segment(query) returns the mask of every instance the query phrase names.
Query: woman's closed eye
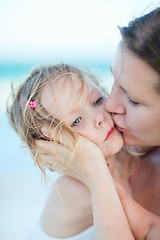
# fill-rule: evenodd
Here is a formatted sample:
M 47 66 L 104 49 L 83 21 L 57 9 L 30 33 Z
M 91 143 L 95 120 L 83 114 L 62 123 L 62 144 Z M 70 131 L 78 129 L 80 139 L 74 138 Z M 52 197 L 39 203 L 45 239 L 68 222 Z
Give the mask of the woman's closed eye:
M 137 102 L 131 99 L 128 95 L 127 91 L 121 86 L 120 87 L 120 88 L 124 93 L 127 98 L 128 102 L 133 105 L 135 106 L 139 104 L 139 102 Z
M 101 97 L 97 99 L 93 104 L 93 106 L 96 106 L 101 104 L 103 100 L 103 97 Z
M 139 103 L 133 100 L 128 97 L 129 104 L 130 103 L 133 105 L 138 105 Z
M 82 118 L 80 117 L 79 117 L 72 123 L 71 127 L 78 126 L 80 123 Z

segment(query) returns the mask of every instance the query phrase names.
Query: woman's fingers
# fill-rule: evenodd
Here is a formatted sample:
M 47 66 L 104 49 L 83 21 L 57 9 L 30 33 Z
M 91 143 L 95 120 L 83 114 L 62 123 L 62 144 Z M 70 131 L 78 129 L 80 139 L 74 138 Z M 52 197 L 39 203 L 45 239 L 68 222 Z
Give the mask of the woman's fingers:
M 49 137 L 47 138 L 51 138 L 51 131 L 49 127 L 43 126 L 41 129 L 42 132 L 44 136 Z
M 105 161 L 103 154 L 96 144 L 95 144 L 89 140 L 83 137 L 78 137 L 76 144 L 75 150 L 71 152 L 70 148 L 63 145 L 57 142 L 52 141 L 38 140 L 37 139 L 36 144 L 38 152 L 38 157 L 43 161 L 46 166 L 50 166 L 47 168 L 53 169 L 59 172 L 60 173 L 73 177 L 79 180 L 87 185 L 91 180 L 91 179 L 95 178 L 97 171 L 99 171 L 98 176 L 101 171 L 101 169 L 104 169 L 106 164 Z
M 59 143 L 51 141 L 41 140 L 37 140 L 35 141 L 36 145 L 36 149 L 37 149 L 39 153 L 48 154 L 54 154 L 55 150 L 55 149 Z
M 71 153 L 70 149 L 57 142 L 42 140 L 36 140 L 36 144 L 38 157 L 40 157 L 42 161 L 46 163 L 47 164 L 54 164 L 61 166 L 65 164 L 70 157 Z
M 56 155 L 56 156 L 60 155 L 64 155 L 65 152 L 69 153 L 70 151 L 70 149 L 62 144 L 58 142 L 54 141 L 41 140 L 37 140 L 35 141 L 36 145 L 36 149 L 38 150 L 38 154 L 39 153 L 50 155 Z

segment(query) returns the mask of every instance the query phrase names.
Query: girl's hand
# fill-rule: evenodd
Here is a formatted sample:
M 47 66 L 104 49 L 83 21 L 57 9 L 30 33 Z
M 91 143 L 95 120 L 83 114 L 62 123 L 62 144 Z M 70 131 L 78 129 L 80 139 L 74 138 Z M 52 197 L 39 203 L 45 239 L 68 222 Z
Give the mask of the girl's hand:
M 85 138 L 80 136 L 77 141 L 77 147 L 75 153 L 72 155 L 70 148 L 63 145 L 59 143 L 51 141 L 39 140 L 36 141 L 37 151 L 38 149 L 38 155 L 47 167 L 48 164 L 51 169 L 68 176 L 73 177 L 82 182 L 89 187 L 91 183 L 92 185 L 101 175 L 101 171 L 105 172 L 106 166 L 105 160 L 103 154 L 97 145 Z M 73 158 L 71 159 L 71 155 Z

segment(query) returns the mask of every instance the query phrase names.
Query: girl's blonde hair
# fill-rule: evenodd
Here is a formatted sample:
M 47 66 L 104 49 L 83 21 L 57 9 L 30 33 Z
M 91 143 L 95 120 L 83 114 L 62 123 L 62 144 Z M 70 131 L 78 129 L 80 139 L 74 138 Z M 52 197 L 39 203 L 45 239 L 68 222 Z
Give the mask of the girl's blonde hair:
M 51 83 L 51 81 L 58 81 L 62 76 L 68 76 L 64 79 L 72 81 L 72 75 L 75 74 L 77 75 L 81 83 L 80 96 L 83 91 L 85 83 L 84 79 L 88 78 L 91 79 L 94 83 L 100 87 L 99 82 L 94 75 L 88 70 L 84 68 L 71 65 L 67 64 L 56 64 L 58 65 L 41 66 L 37 67 L 30 72 L 23 83 L 19 87 L 15 89 L 12 83 L 12 90 L 10 98 L 11 102 L 9 100 L 8 103 L 7 110 L 10 123 L 19 135 L 21 139 L 25 146 L 29 148 L 33 156 L 36 156 L 35 140 L 40 139 L 49 140 L 49 138 L 44 135 L 41 130 L 44 125 L 52 129 L 52 141 L 59 141 L 59 136 L 62 134 L 67 136 L 66 140 L 69 137 L 72 143 L 72 148 L 76 147 L 76 142 L 77 134 L 71 127 L 65 124 L 52 116 L 47 111 L 41 102 L 40 98 L 42 90 L 46 85 Z M 34 157 L 35 162 L 44 174 L 45 176 L 45 166 L 42 161 L 38 157 Z M 28 103 L 35 101 L 37 105 L 35 108 L 28 108 Z

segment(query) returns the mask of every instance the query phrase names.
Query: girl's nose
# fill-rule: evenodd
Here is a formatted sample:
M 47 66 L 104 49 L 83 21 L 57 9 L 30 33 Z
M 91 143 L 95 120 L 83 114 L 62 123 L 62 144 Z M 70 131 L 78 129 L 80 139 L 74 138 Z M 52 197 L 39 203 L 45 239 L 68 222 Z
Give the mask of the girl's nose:
M 103 124 L 107 125 L 105 124 L 110 124 L 111 117 L 110 114 L 107 115 L 103 113 L 100 113 L 96 116 L 95 121 L 95 127 L 97 128 L 101 128 L 101 127 L 105 125 Z

